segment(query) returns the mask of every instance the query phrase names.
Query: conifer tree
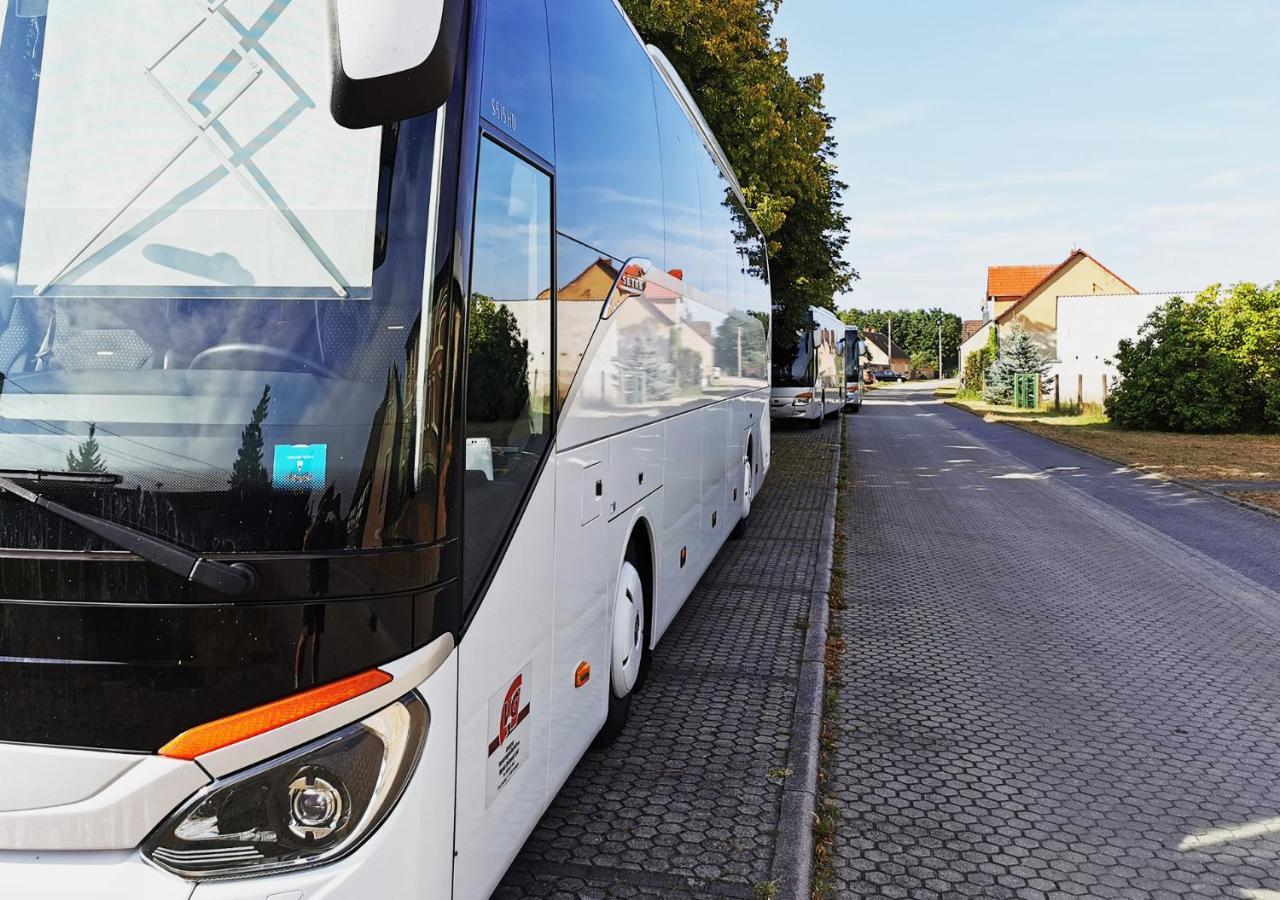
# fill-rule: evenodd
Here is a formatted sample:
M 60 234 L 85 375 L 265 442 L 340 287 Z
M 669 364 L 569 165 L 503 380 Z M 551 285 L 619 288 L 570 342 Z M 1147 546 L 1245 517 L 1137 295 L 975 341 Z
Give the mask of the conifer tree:
M 264 386 L 263 394 L 252 412 L 250 421 L 242 431 L 242 440 L 238 455 L 233 467 L 230 482 L 232 488 L 238 490 L 264 489 L 268 484 L 269 480 L 263 457 L 264 445 L 263 425 L 269 413 L 270 395 L 270 384 Z
M 72 472 L 94 474 L 104 473 L 107 469 L 100 455 L 100 446 L 96 439 L 96 424 L 91 422 L 87 439 L 79 444 L 75 450 L 68 453 L 66 459 L 67 469 Z
M 1014 396 L 1014 375 L 1028 373 L 1038 373 L 1041 378 L 1041 390 L 1046 391 L 1050 365 L 1043 352 L 1021 325 L 1014 325 L 1007 340 L 1001 340 L 996 358 L 987 371 L 984 389 L 984 398 L 989 402 L 999 404 L 1012 404 Z

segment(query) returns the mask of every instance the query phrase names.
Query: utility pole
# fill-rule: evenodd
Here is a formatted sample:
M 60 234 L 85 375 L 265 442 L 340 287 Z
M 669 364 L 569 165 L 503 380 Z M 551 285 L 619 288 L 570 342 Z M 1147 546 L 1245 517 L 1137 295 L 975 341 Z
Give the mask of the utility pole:
M 893 348 L 892 325 L 892 319 L 888 318 L 887 341 L 888 339 L 887 349 L 888 369 L 893 370 L 893 359 L 892 352 Z
M 938 321 L 938 359 L 939 365 L 937 374 L 939 379 L 943 379 L 943 359 L 942 336 L 942 321 L 941 317 Z

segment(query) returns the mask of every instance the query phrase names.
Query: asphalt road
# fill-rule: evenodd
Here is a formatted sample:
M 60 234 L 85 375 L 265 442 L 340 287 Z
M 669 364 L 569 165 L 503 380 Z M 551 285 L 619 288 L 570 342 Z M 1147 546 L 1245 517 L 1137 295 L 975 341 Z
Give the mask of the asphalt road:
M 1096 500 L 1137 519 L 1271 589 L 1280 592 L 1280 521 L 1153 475 L 1138 472 L 1009 426 L 989 422 L 961 410 L 941 405 L 936 410 L 943 421 L 1012 456 L 1029 467 L 1068 483 Z M 919 402 L 926 401 L 931 391 L 912 390 L 907 394 Z
M 1280 898 L 1280 800 L 1280 522 L 1215 499 L 1136 478 L 1107 463 L 936 403 L 926 390 L 904 387 L 876 390 L 859 416 L 847 418 L 850 489 L 844 509 L 846 592 L 832 623 L 846 640 L 835 717 L 837 749 L 828 773 L 832 799 L 842 812 L 835 845 L 837 897 L 1183 897 Z

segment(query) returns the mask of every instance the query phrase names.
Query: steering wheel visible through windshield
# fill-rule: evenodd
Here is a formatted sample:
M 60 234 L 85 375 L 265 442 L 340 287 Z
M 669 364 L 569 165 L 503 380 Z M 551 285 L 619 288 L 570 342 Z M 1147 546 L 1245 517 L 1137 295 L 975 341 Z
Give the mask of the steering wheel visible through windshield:
M 211 552 L 367 548 L 431 539 L 431 519 L 410 509 L 423 468 L 434 463 L 418 442 L 427 220 L 435 115 L 379 130 L 345 131 L 328 114 L 326 9 L 310 0 L 232 0 L 217 4 L 176 0 L 0 0 L 0 469 L 107 471 L 123 476 L 120 486 L 78 500 L 113 518 Z M 85 536 L 51 531 L 28 517 L 40 514 L 0 504 L 0 547 L 79 548 Z

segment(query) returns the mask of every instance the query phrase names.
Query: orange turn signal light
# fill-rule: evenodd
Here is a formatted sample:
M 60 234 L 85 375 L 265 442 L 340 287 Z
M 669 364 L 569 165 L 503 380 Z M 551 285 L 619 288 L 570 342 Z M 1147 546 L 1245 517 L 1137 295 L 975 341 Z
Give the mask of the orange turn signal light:
M 380 670 L 371 670 L 290 696 L 259 707 L 192 728 L 165 744 L 158 752 L 161 756 L 192 761 L 200 756 L 267 732 L 330 708 L 392 682 L 392 676 Z
M 575 673 L 575 688 L 581 688 L 589 682 L 591 673 L 591 667 L 589 662 L 584 661 L 579 664 Z

